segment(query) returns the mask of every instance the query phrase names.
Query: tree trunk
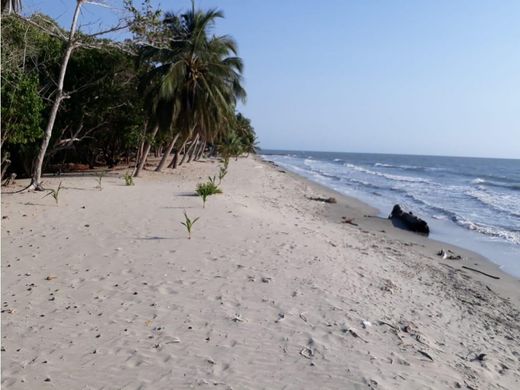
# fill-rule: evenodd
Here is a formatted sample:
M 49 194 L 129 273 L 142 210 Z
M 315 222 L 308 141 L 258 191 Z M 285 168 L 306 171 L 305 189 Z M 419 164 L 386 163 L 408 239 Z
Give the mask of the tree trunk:
M 192 148 L 190 150 L 188 154 L 188 158 L 186 162 L 189 163 L 192 161 L 193 156 L 195 152 L 198 148 L 199 144 L 199 141 L 197 141 L 193 144 L 196 145 Z
M 160 172 L 163 170 L 167 162 L 167 160 L 176 142 L 180 135 L 179 131 L 172 140 L 168 146 L 165 152 L 162 157 L 162 158 L 155 171 Z
M 192 142 L 190 146 L 187 151 L 183 154 L 183 157 L 180 162 L 179 165 L 182 165 L 188 156 L 189 155 L 190 155 L 198 140 L 199 136 L 198 132 L 195 138 Z
M 184 143 L 182 150 L 182 152 L 180 153 L 181 155 L 182 153 L 183 157 L 186 152 L 186 146 Z M 182 161 L 183 162 L 181 158 L 181 161 L 178 162 L 178 166 L 182 165 Z
M 77 28 L 77 24 L 81 7 L 85 0 L 77 0 L 76 6 L 67 43 L 65 54 L 62 61 L 60 71 L 58 82 L 58 87 L 47 125 L 45 130 L 40 149 L 33 165 L 31 183 L 28 189 L 43 190 L 41 180 L 43 164 L 45 156 L 52 133 L 58 110 L 60 106 L 61 102 L 64 98 L 63 90 L 65 77 L 70 57 L 75 47 L 74 38 Z
M 176 149 L 174 157 L 170 163 L 168 167 L 171 168 L 175 169 L 177 166 L 178 159 L 179 155 L 179 153 L 181 150 L 185 150 L 185 146 L 188 140 L 189 140 L 189 136 L 187 137 L 186 137 L 181 147 L 177 149 Z
M 195 162 L 198 155 L 200 150 L 200 145 L 201 147 L 202 143 L 203 142 L 199 141 L 194 148 L 191 154 L 188 159 L 188 163 L 189 162 L 193 159 Z
M 187 162 L 191 162 L 193 155 L 195 151 L 198 147 L 199 141 L 199 133 L 197 133 L 196 137 L 193 144 L 193 146 L 194 147 L 190 148 L 188 155 L 189 154 Z
M 203 141 L 201 145 L 201 147 L 198 152 L 198 154 L 196 154 L 195 161 L 197 161 L 201 158 L 202 158 L 204 151 L 206 147 L 206 141 Z
M 139 175 L 141 171 L 144 167 L 149 153 L 151 148 L 151 143 L 155 137 L 158 131 L 159 127 L 157 124 L 153 129 L 153 130 L 150 137 L 150 141 L 146 141 L 144 146 L 143 153 L 134 175 L 135 177 L 139 176 Z

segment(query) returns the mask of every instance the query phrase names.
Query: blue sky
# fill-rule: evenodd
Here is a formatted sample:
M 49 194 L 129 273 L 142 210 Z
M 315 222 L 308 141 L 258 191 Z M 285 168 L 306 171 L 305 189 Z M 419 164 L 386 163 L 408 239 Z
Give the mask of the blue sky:
M 229 33 L 237 39 L 245 65 L 245 83 L 248 94 L 247 104 L 240 109 L 252 119 L 262 147 L 282 149 L 520 158 L 520 5 L 520 1 L 438 0 L 425 1 L 341 0 L 316 1 L 306 0 L 198 0 L 197 5 L 203 8 L 219 7 L 227 17 L 218 24 L 217 33 Z M 68 25 L 75 0 L 28 0 L 23 3 L 25 12 L 44 11 Z M 120 2 L 107 0 L 108 9 L 87 4 L 82 16 L 82 22 L 108 24 L 120 15 Z M 177 10 L 189 7 L 190 1 L 160 1 L 164 10 Z M 95 28 L 96 24 L 84 28 Z

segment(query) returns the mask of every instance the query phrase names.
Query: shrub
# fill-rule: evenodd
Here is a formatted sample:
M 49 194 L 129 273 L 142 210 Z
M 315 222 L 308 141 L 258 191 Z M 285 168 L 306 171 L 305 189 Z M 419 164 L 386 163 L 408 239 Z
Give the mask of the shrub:
M 133 178 L 132 175 L 127 172 L 123 175 L 123 177 L 126 186 L 133 186 L 134 184 Z

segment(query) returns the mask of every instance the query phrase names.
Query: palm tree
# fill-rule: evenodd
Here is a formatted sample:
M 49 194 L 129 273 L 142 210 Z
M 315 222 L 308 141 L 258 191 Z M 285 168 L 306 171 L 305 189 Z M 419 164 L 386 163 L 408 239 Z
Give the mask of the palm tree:
M 22 4 L 21 0 L 1 0 L 1 12 L 4 13 L 9 14 L 15 12 L 13 13 L 18 13 L 20 12 L 22 8 Z
M 169 13 L 165 14 L 164 25 L 169 35 L 169 44 L 168 48 L 145 47 L 142 51 L 142 58 L 155 65 L 146 76 L 146 83 L 151 90 L 156 92 L 156 99 L 167 101 L 172 107 L 172 126 L 183 134 L 183 138 L 193 139 L 190 154 L 196 149 L 199 138 L 203 143 L 217 136 L 223 129 L 228 128 L 234 114 L 234 109 L 238 99 L 245 100 L 245 92 L 241 84 L 243 63 L 237 55 L 237 46 L 234 40 L 227 36 L 210 36 L 210 32 L 218 18 L 223 18 L 222 12 L 214 9 L 207 11 L 192 9 L 180 15 Z M 142 168 L 149 152 L 145 149 L 139 165 Z M 140 174 L 138 168 L 135 175 Z M 153 131 L 149 136 L 154 137 Z

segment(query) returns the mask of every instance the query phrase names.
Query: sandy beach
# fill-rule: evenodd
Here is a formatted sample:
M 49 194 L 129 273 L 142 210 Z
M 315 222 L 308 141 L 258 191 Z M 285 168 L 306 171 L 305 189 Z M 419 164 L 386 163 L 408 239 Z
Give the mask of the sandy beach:
M 157 389 L 212 388 L 223 389 L 520 389 L 520 282 L 476 254 L 394 228 L 389 221 L 375 217 L 376 211 L 354 199 L 345 197 L 253 157 L 233 160 L 222 184 L 223 194 L 210 197 L 204 209 L 200 198 L 192 195 L 196 184 L 218 173 L 218 160 L 198 161 L 164 173 L 145 171 L 134 186 L 125 186 L 119 170 L 108 173 L 98 190 L 95 174 L 45 177 L 45 184 L 53 189 L 63 182 L 58 205 L 40 192 L 2 195 L 2 389 Z M 184 210 L 191 218 L 198 217 L 190 240 L 182 224 Z M 442 259 L 436 254 L 441 248 L 461 255 L 463 260 Z M 308 198 L 334 196 L 338 203 L 330 204 Z M 462 266 L 476 269 L 499 278 L 495 279 Z M 19 180 L 17 189 L 28 184 Z

